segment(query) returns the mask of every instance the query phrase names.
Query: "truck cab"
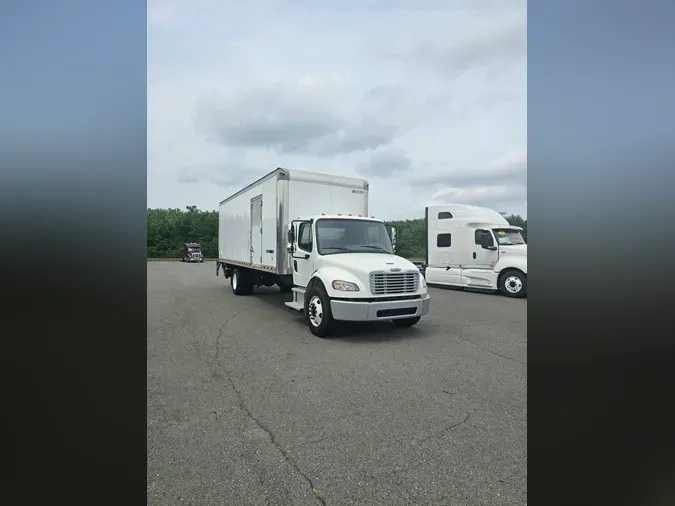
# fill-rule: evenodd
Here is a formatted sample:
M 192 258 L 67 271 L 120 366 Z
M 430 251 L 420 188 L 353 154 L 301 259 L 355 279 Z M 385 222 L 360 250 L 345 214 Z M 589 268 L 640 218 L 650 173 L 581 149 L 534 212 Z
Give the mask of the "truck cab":
M 185 243 L 183 246 L 183 254 L 182 252 L 181 262 L 185 262 L 190 263 L 194 262 L 203 263 L 203 257 L 201 245 L 197 243 Z
M 408 260 L 395 255 L 395 229 L 390 237 L 383 221 L 373 218 L 335 214 L 321 215 L 291 220 L 287 236 L 288 240 L 287 250 L 293 282 L 293 300 L 285 305 L 303 313 L 312 333 L 320 337 L 329 335 L 336 320 L 365 322 L 389 320 L 400 326 L 413 326 L 429 311 L 429 297 L 425 280 L 416 266 Z
M 499 213 L 490 209 L 465 205 L 450 204 L 446 205 L 427 207 L 425 215 L 427 234 L 427 254 L 425 276 L 429 284 L 442 285 L 483 290 L 498 291 L 507 297 L 522 298 L 527 297 L 527 245 L 522 235 L 522 229 L 512 225 Z

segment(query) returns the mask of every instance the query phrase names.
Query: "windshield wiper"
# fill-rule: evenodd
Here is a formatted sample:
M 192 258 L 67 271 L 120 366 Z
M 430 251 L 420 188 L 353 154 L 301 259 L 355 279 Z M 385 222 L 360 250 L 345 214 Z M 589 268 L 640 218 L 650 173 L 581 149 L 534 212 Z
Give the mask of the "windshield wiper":
M 360 245 L 359 247 L 374 249 L 375 249 L 384 253 L 391 254 L 390 252 L 380 246 L 372 245 Z
M 341 251 L 352 252 L 354 251 L 350 249 L 345 247 L 335 246 L 333 247 L 324 247 L 321 249 L 328 250 L 336 250 Z

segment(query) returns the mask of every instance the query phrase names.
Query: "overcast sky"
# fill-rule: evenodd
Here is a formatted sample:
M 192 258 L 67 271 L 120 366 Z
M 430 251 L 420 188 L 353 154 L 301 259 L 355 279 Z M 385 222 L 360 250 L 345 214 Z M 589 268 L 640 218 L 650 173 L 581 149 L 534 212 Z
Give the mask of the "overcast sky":
M 218 202 L 277 167 L 368 178 L 371 187 L 370 210 L 377 217 L 392 219 L 422 217 L 426 205 L 447 202 L 473 204 L 526 216 L 526 124 L 526 2 L 522 0 L 245 0 L 148 0 L 148 206 L 217 209 Z

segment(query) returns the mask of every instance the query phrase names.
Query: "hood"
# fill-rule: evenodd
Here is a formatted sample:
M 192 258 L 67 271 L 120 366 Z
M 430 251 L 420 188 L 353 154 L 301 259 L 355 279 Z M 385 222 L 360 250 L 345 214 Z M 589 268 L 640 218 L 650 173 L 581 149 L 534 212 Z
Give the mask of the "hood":
M 523 244 L 525 245 L 520 245 L 500 246 L 499 249 L 500 256 L 514 256 L 527 257 L 527 244 Z
M 343 269 L 352 272 L 364 274 L 368 274 L 374 271 L 389 271 L 393 268 L 403 271 L 419 270 L 412 262 L 398 256 L 379 253 L 340 253 L 323 256 L 321 262 L 323 266 Z

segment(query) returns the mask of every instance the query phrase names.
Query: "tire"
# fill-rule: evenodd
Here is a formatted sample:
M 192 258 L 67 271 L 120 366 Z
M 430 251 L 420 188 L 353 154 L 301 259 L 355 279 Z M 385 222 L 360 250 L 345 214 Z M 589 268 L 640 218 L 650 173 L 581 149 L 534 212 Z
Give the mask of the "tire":
M 324 288 L 321 284 L 315 284 L 305 292 L 305 300 L 304 313 L 307 324 L 313 335 L 322 338 L 328 337 L 334 329 L 335 322 L 332 316 L 330 304 L 330 300 Z
M 396 319 L 392 320 L 393 323 L 398 326 L 403 327 L 411 327 L 415 325 L 420 321 L 421 317 L 422 316 L 417 316 L 415 317 L 406 318 L 400 319 Z
M 250 277 L 248 273 L 243 269 L 238 268 L 233 271 L 230 281 L 233 293 L 238 296 L 245 295 L 249 295 L 253 292 L 253 287 L 250 281 Z
M 527 296 L 527 276 L 521 272 L 516 270 L 511 270 L 506 272 L 500 277 L 499 284 L 499 290 L 504 296 L 512 298 L 523 298 Z

